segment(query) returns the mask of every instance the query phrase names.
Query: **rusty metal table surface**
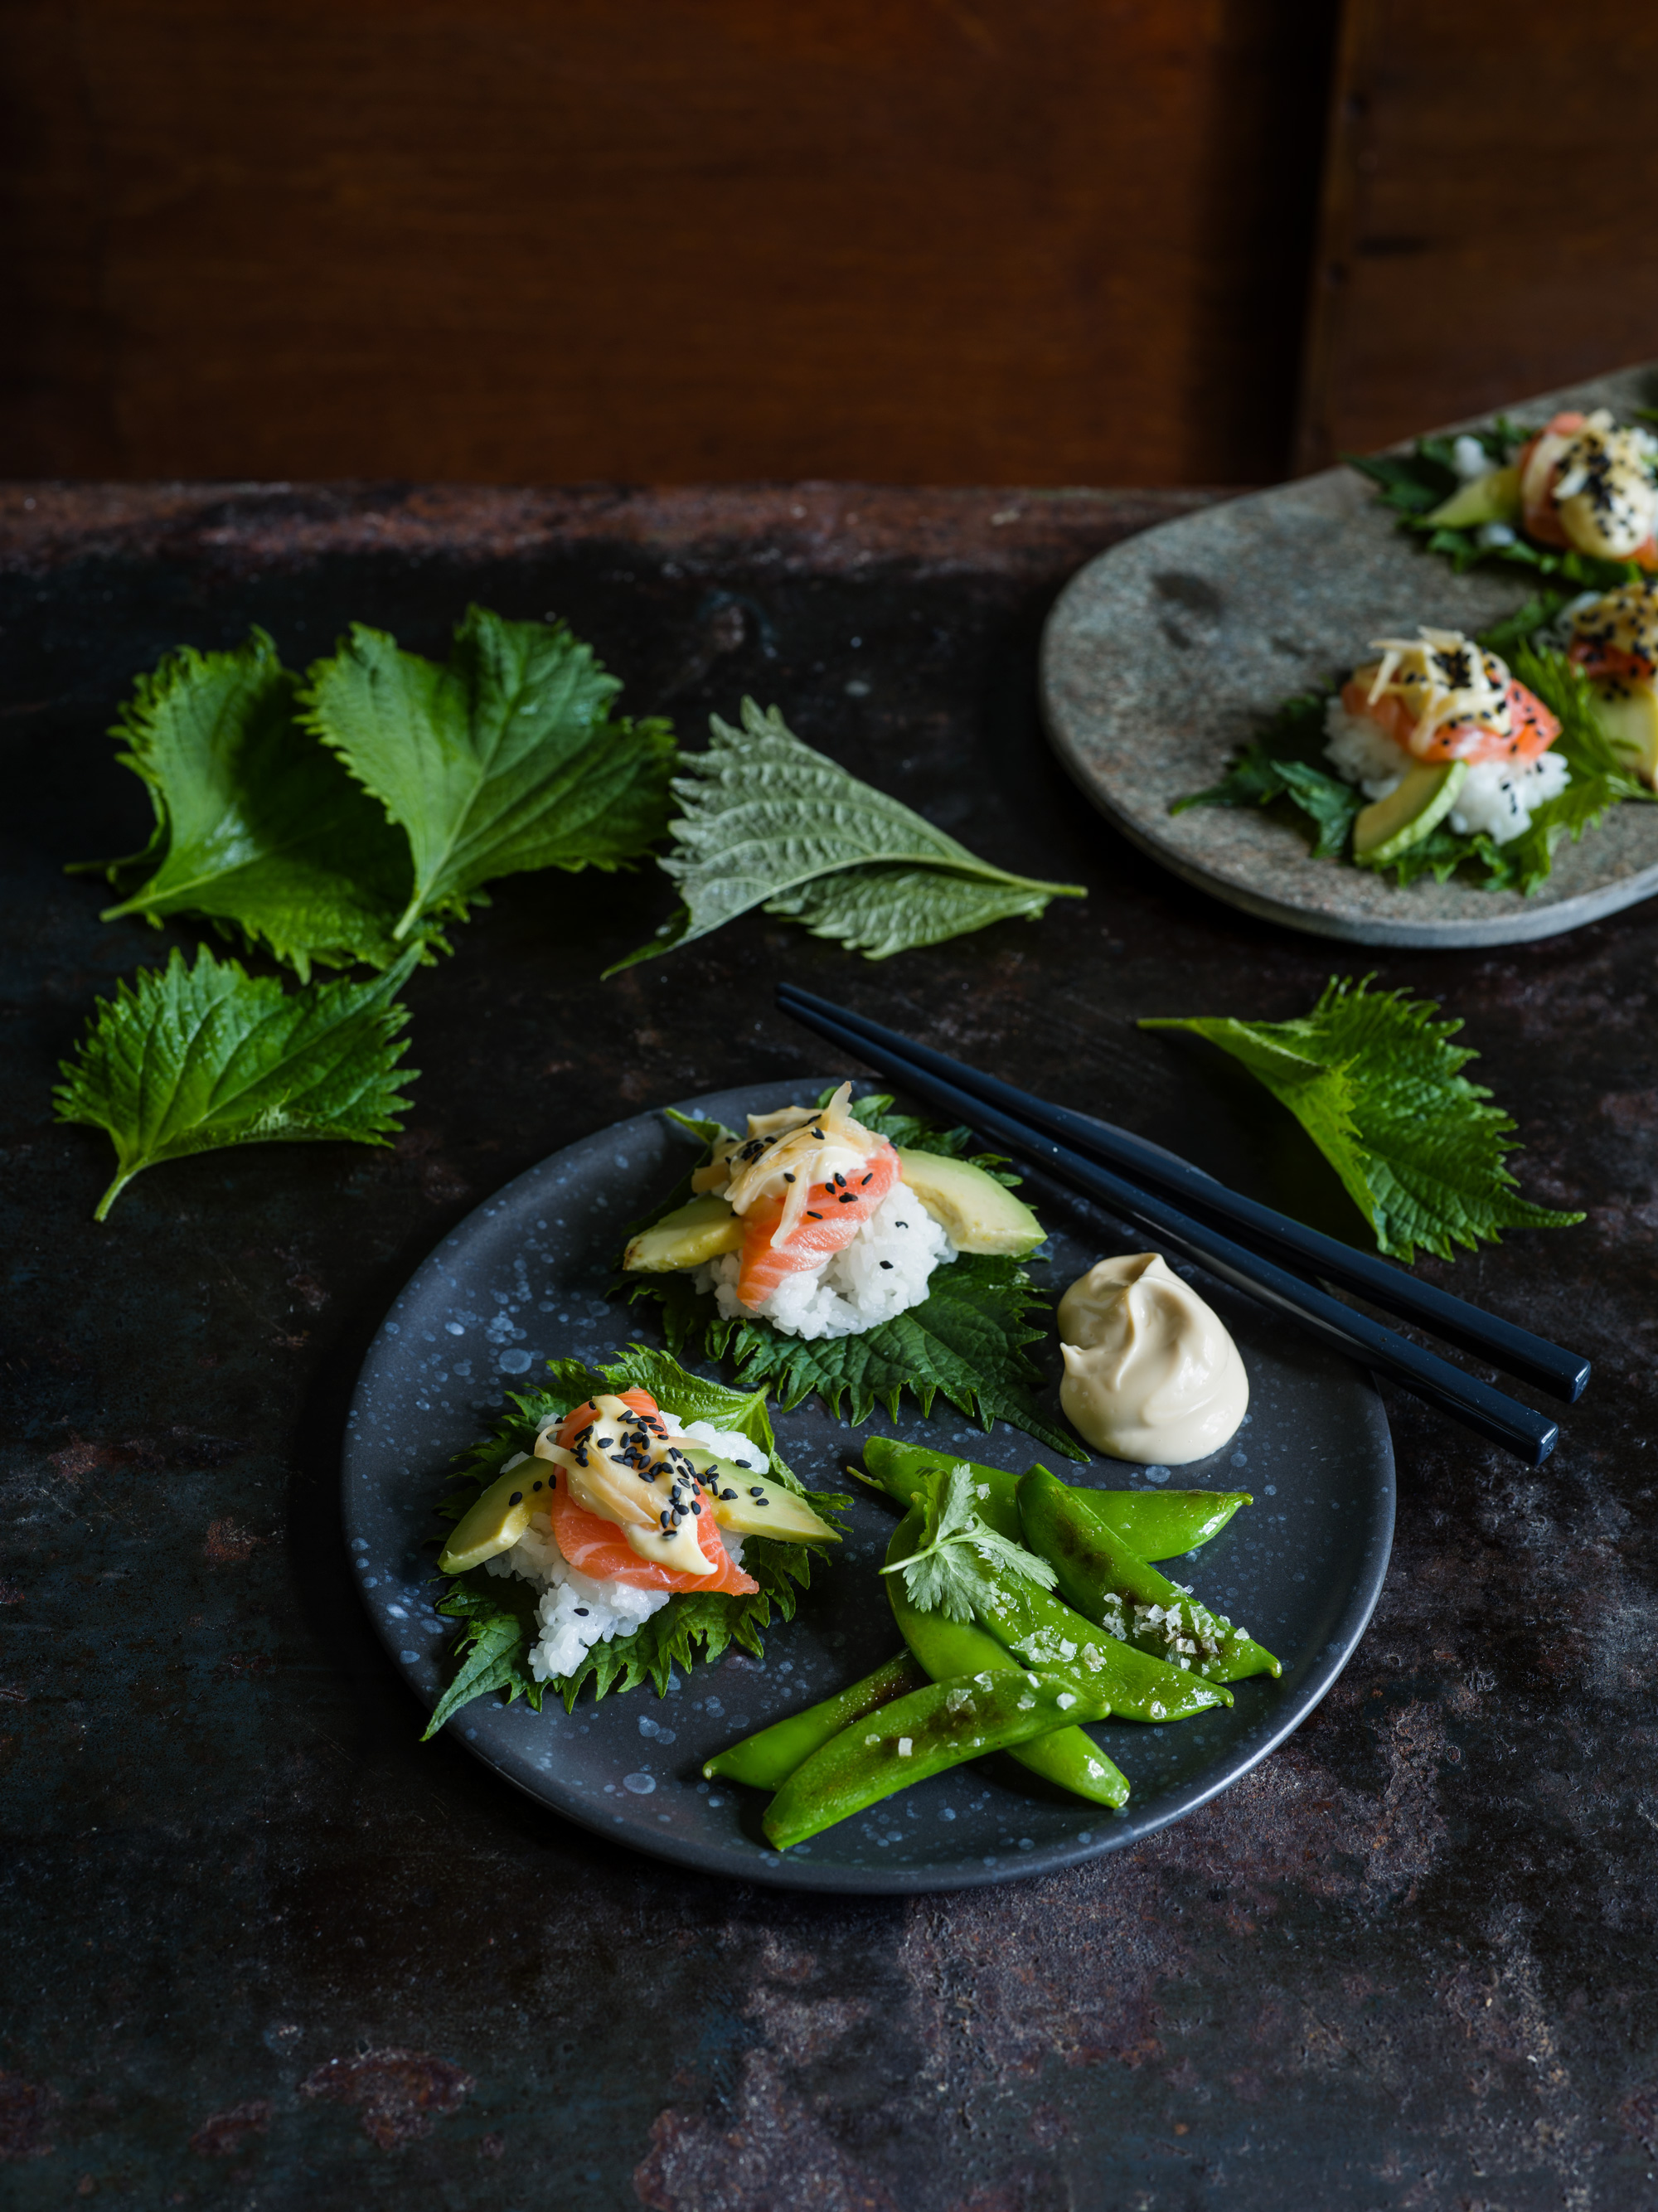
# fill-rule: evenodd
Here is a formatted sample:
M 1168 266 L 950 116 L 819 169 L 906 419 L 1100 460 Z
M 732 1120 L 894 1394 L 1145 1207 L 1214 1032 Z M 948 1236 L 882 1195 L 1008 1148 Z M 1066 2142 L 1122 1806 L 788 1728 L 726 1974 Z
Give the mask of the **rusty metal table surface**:
M 1532 1475 L 1394 1398 L 1401 1499 L 1394 1565 L 1368 1640 L 1323 1708 L 1242 1786 L 1166 1834 L 1066 1876 L 938 1898 L 845 1901 L 725 1887 L 610 1848 L 513 1796 L 447 1741 L 429 1745 L 347 1581 L 336 1502 L 342 1415 L 367 1339 L 412 1267 L 471 1204 L 554 1148 L 658 1099 L 816 1069 L 825 1052 L 771 1008 L 784 971 L 1033 1086 L 1147 1131 L 1268 1199 L 1311 1178 L 1298 1133 L 1203 1051 L 1134 1030 L 1140 1013 L 1303 1012 L 1339 955 L 1202 899 L 1118 842 L 1065 781 L 1038 735 L 1032 671 L 1040 617 L 1065 575 L 1104 544 L 1193 505 L 1195 495 L 904 493 L 841 487 L 664 494 L 21 486 L 0 495 L 4 843 L 5 1492 L 0 2196 L 21 2212 L 81 2202 L 329 2212 L 357 2205 L 683 2212 L 1184 2212 L 1196 2207 L 1588 2212 L 1655 2202 L 1658 2155 L 1654 1936 L 1658 1638 L 1652 1579 L 1658 912 L 1648 907 L 1534 946 L 1384 958 L 1380 976 L 1444 998 L 1525 1138 L 1524 1187 L 1590 1218 L 1427 1272 L 1591 1352 L 1597 1375 L 1552 1461 Z M 558 611 L 628 679 L 625 706 L 672 713 L 689 738 L 747 692 L 999 862 L 1090 886 L 1047 916 L 874 966 L 756 915 L 663 963 L 598 981 L 668 909 L 663 879 L 514 878 L 411 988 L 415 1107 L 395 1147 L 252 1147 L 151 1172 L 94 1228 L 104 1139 L 51 1122 L 47 1088 L 96 994 L 191 933 L 100 922 L 99 887 L 60 866 L 142 842 L 146 805 L 105 733 L 132 673 L 179 640 L 223 646 L 260 622 L 301 666 L 356 617 L 432 652 L 471 598 L 520 617 Z

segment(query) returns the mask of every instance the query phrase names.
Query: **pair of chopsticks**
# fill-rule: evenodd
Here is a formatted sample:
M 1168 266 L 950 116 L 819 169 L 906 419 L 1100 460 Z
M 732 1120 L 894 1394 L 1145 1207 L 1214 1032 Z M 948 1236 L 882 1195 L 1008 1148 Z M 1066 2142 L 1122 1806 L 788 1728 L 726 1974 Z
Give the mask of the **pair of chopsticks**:
M 1568 1404 L 1578 1399 L 1590 1373 L 1588 1360 L 1234 1192 L 1202 1171 L 1128 1133 L 1042 1100 L 785 981 L 777 991 L 781 1011 L 902 1086 L 906 1091 L 1017 1154 L 1157 1240 L 1160 1247 L 1197 1264 L 1294 1322 L 1322 1343 L 1388 1376 L 1403 1389 L 1534 1468 L 1542 1464 L 1558 1440 L 1558 1424 L 1339 1301 L 1308 1276 L 1349 1291 Z

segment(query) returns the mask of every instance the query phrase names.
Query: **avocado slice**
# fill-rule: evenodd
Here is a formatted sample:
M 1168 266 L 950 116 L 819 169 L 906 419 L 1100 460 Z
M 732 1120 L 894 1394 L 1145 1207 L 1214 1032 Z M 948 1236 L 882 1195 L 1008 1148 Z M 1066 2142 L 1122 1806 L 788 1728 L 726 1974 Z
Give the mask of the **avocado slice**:
M 724 1196 L 707 1192 L 684 1204 L 635 1237 L 627 1246 L 623 1262 L 624 1272 L 668 1272 L 694 1268 L 720 1255 L 741 1248 L 744 1224 Z
M 948 1232 L 961 1251 L 1023 1257 L 1043 1241 L 1047 1233 L 1034 1212 L 1005 1186 L 969 1160 L 898 1147 L 901 1177 L 931 1217 Z
M 1426 838 L 1449 811 L 1467 774 L 1467 762 L 1458 761 L 1447 763 L 1421 763 L 1412 768 L 1391 795 L 1361 810 L 1354 823 L 1353 856 L 1357 864 L 1385 866 Z
M 1424 519 L 1430 524 L 1454 528 L 1475 526 L 1494 521 L 1514 525 L 1521 519 L 1522 503 L 1519 469 L 1513 465 L 1494 470 L 1463 485 Z
M 1651 683 L 1619 684 L 1615 689 L 1595 686 L 1595 712 L 1610 741 L 1625 758 L 1631 771 L 1650 787 L 1658 787 L 1658 691 Z
M 553 1485 L 552 1470 L 546 1463 L 519 1453 L 507 1462 L 495 1481 L 486 1489 L 452 1529 L 437 1563 L 445 1574 L 461 1574 L 514 1545 L 525 1531 L 534 1511 L 545 1510 Z
M 801 1494 L 737 1465 L 690 1440 L 677 1437 L 670 1440 L 694 1466 L 718 1523 L 738 1534 L 773 1536 L 783 1540 L 840 1541 L 839 1534 L 817 1514 Z

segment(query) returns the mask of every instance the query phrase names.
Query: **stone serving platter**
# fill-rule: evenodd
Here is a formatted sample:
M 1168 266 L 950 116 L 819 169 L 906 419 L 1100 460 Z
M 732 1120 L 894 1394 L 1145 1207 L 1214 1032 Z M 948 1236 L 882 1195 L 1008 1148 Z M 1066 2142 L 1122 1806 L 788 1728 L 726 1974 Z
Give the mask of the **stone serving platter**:
M 1283 1679 L 1237 1684 L 1236 1705 L 1164 1728 L 1106 1722 L 1095 1732 L 1133 1784 L 1128 1809 L 1116 1815 L 1048 1790 L 1011 1763 L 993 1759 L 927 1781 L 783 1856 L 760 1834 L 761 1795 L 702 1781 L 701 1763 L 719 1747 L 852 1683 L 892 1654 L 898 1643 L 878 1571 L 896 1514 L 876 1494 L 854 1497 L 844 1543 L 816 1573 L 793 1622 L 768 1630 L 763 1662 L 737 1652 L 693 1671 L 661 1699 L 647 1688 L 564 1710 L 479 1699 L 452 1717 L 446 1733 L 505 1782 L 613 1844 L 726 1877 L 805 1890 L 864 1893 L 923 1892 L 991 1884 L 1078 1863 L 1162 1828 L 1228 1788 L 1297 1726 L 1333 1684 L 1364 1632 L 1390 1558 L 1394 1503 L 1393 1450 L 1383 1409 L 1368 1376 L 1199 1272 L 1185 1270 L 1226 1321 L 1243 1352 L 1253 1393 L 1248 1423 L 1222 1454 L 1172 1476 L 1177 1486 L 1252 1490 L 1256 1501 L 1175 1575 L 1267 1644 L 1284 1660 Z M 356 1579 L 377 1633 L 426 1713 L 452 1675 L 457 1625 L 434 1612 L 439 1501 L 453 1455 L 495 1425 L 507 1391 L 532 1389 L 548 1358 L 612 1358 L 633 1337 L 659 1340 L 648 1311 L 606 1300 L 621 1229 L 670 1190 L 694 1157 L 683 1136 L 652 1111 L 556 1153 L 474 1211 L 420 1267 L 386 1316 L 366 1358 L 349 1417 L 343 1468 L 344 1528 Z M 814 1399 L 775 1419 L 780 1453 L 811 1489 L 857 1491 L 845 1471 L 868 1432 L 897 1434 L 1020 1471 L 1044 1454 L 1005 1424 L 988 1437 L 944 1403 L 850 1429 Z M 1115 1224 L 1033 1176 L 1029 1188 L 1053 1234 L 1032 1274 L 1055 1292 L 1104 1254 L 1134 1247 Z M 765 1084 L 682 1103 L 682 1110 L 727 1121 L 812 1097 L 823 1085 Z M 1096 1460 L 1085 1468 L 1048 1458 L 1071 1480 L 1116 1488 L 1167 1484 L 1170 1473 Z M 1057 1346 L 1048 1342 L 1044 1405 L 1057 1420 Z
M 1228 756 L 1289 696 L 1320 686 L 1360 659 L 1370 638 L 1412 633 L 1419 623 L 1473 632 L 1521 606 L 1533 588 L 1527 570 L 1492 563 L 1459 577 L 1379 503 L 1373 483 L 1341 466 L 1304 480 L 1202 510 L 1114 545 L 1087 565 L 1066 586 L 1046 624 L 1040 673 L 1044 722 L 1060 759 L 1088 797 L 1130 840 L 1187 882 L 1254 915 L 1323 936 L 1381 946 L 1453 948 L 1533 940 L 1580 927 L 1658 892 L 1658 806 L 1623 805 L 1578 842 L 1558 848 L 1551 878 L 1529 896 L 1424 880 L 1406 887 L 1340 860 L 1312 859 L 1296 829 L 1259 809 L 1203 808 L 1170 816 L 1170 801 L 1218 782 Z M 1610 406 L 1621 416 L 1658 399 L 1658 365 L 1649 364 L 1509 405 L 1501 412 L 1537 422 L 1558 408 Z M 1450 428 L 1469 429 L 1494 419 L 1485 415 Z

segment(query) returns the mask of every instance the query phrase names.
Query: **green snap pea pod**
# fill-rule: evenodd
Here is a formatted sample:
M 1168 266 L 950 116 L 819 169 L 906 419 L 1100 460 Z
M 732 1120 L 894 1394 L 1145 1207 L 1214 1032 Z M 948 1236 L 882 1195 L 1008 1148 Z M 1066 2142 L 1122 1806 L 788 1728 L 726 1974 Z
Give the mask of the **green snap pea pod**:
M 1035 1468 L 1020 1480 L 1018 1498 L 1025 1544 L 1055 1566 L 1060 1589 L 1072 1607 L 1141 1650 L 1186 1662 L 1191 1669 L 1230 1682 L 1262 1673 L 1282 1674 L 1279 1661 L 1224 1617 L 1215 1615 L 1133 1552 L 1046 1469 Z M 1127 1710 L 1113 1695 L 1114 1709 Z
M 1022 1663 L 1047 1671 L 1068 1671 L 1078 1680 L 1096 1686 L 1111 1701 L 1114 1717 L 1153 1723 L 1183 1720 L 1209 1708 L 1233 1703 L 1231 1693 L 1219 1681 L 1166 1662 L 1090 1620 L 1059 1595 L 1019 1577 L 1002 1578 L 981 1601 L 979 1623 Z
M 945 1678 L 897 1699 L 839 1733 L 795 1771 L 773 1799 L 761 1824 L 768 1839 L 780 1850 L 799 1844 L 919 1780 L 1001 1749 L 1012 1749 L 1050 1730 L 1068 1727 L 1073 1717 L 1100 1719 L 1109 1711 L 1106 1701 L 1078 1691 L 1066 1678 L 1012 1668 Z
M 928 1676 L 907 1648 L 869 1675 L 834 1697 L 783 1719 L 717 1754 L 705 1763 L 701 1771 L 708 1779 L 725 1779 L 774 1791 L 805 1760 L 847 1726 L 925 1684 Z
M 1188 1490 L 1120 1492 L 1095 1491 L 1066 1485 L 1070 1495 L 1140 1559 L 1148 1562 L 1173 1559 L 1205 1544 L 1221 1532 L 1241 1506 L 1253 1502 L 1251 1493 Z
M 936 1680 L 968 1674 L 1017 1670 L 1020 1663 L 996 1638 L 974 1624 L 952 1621 L 940 1612 L 922 1612 L 908 1599 L 900 1576 L 884 1577 L 896 1621 L 908 1646 L 928 1676 Z M 1039 1777 L 1090 1802 L 1116 1809 L 1127 1801 L 1130 1787 L 1127 1780 L 1080 1726 L 1067 1726 L 1011 1749 L 1010 1756 Z M 888 1554 L 889 1563 L 908 1557 L 919 1539 L 920 1515 L 913 1510 L 893 1535 Z M 1092 1698 L 1102 1693 L 1092 1680 L 1071 1685 Z
M 1250 1493 L 1187 1490 L 1130 1492 L 1091 1490 L 1069 1485 L 1069 1494 L 1078 1499 L 1140 1558 L 1147 1561 L 1176 1558 L 1202 1545 L 1220 1532 L 1242 1504 L 1251 1502 Z M 907 1506 L 916 1492 L 959 1464 L 968 1464 L 980 1493 L 979 1510 L 987 1524 L 1015 1540 L 1023 1540 L 1017 1505 L 1017 1477 L 1007 1471 L 961 1460 L 961 1456 L 894 1439 L 872 1437 L 864 1446 L 864 1472 L 896 1502 Z

